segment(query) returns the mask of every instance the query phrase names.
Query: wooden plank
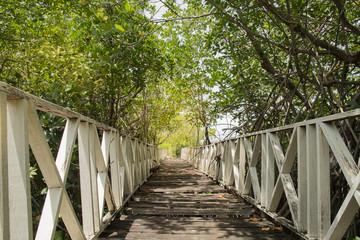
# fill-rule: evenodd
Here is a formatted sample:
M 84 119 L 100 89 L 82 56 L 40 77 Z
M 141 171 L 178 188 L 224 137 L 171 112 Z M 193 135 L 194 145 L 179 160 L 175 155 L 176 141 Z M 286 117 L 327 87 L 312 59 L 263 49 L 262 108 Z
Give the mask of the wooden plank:
M 8 172 L 8 161 L 7 126 L 7 94 L 1 91 L 0 92 L 0 239 L 10 239 L 9 212 L 9 205 Z
M 104 160 L 105 168 L 107 168 L 109 164 L 110 154 L 110 146 L 113 141 L 115 141 L 116 137 L 117 137 L 116 132 L 112 131 L 103 131 L 103 137 L 101 143 L 101 150 Z
M 29 160 L 28 125 L 28 102 L 24 99 L 19 99 L 15 100 L 8 100 L 7 107 L 8 110 L 7 115 L 8 130 L 7 128 L 8 142 L 8 159 L 12 159 L 8 163 L 9 202 L 10 222 L 10 236 L 14 239 L 33 239 L 32 218 L 31 203 L 30 180 L 30 174 L 29 170 L 30 166 Z M 21 231 L 19 231 L 18 226 L 21 226 Z
M 59 174 L 56 167 L 54 159 L 46 139 L 44 132 L 42 128 L 35 108 L 32 103 L 29 103 L 28 110 L 29 120 L 28 124 L 29 128 L 28 130 L 29 142 L 33 153 L 35 157 L 48 188 L 58 188 L 62 186 L 62 182 Z
M 217 192 L 225 192 L 225 190 L 219 186 L 207 186 L 203 187 L 197 186 L 190 187 L 192 186 L 178 187 L 173 188 L 164 186 L 163 187 L 151 188 L 144 186 L 143 188 L 142 186 L 142 191 L 155 192 L 179 192 L 177 193 L 184 192 L 195 192 L 199 193 L 204 192 L 204 193 Z
M 247 155 L 250 160 L 248 164 L 249 165 L 249 169 L 245 182 L 245 186 L 243 192 L 241 193 L 245 195 L 249 194 L 250 188 L 252 186 L 254 194 L 255 200 L 259 202 L 261 201 L 261 191 L 257 173 L 256 166 L 259 159 L 259 155 L 261 150 L 262 144 L 261 135 L 256 136 L 253 150 L 249 139 L 245 138 L 244 141 L 246 148 Z
M 245 186 L 246 169 L 245 168 L 247 160 L 249 157 L 249 155 L 247 159 L 246 153 L 246 150 L 245 145 L 244 138 L 241 138 L 239 142 L 240 146 L 240 151 L 239 160 L 240 158 L 239 165 L 239 187 L 240 193 L 242 193 L 245 187 Z
M 285 156 L 285 160 L 282 167 L 280 171 L 282 173 L 291 173 L 294 162 L 296 158 L 298 146 L 298 144 L 297 146 L 298 140 L 297 135 L 298 137 L 297 129 L 295 128 L 292 133 L 287 150 Z
M 266 160 L 265 177 L 265 203 L 264 207 L 268 208 L 271 200 L 272 195 L 274 190 L 275 180 L 275 159 L 273 149 L 272 151 L 270 140 L 269 134 L 266 134 L 266 155 L 265 162 Z
M 63 188 L 61 187 L 59 188 L 52 188 L 48 189 L 44 205 L 42 212 L 35 239 L 53 239 L 57 224 L 59 215 L 61 200 L 62 200 Z
M 298 226 L 299 231 L 307 232 L 307 192 L 308 192 L 307 187 L 307 165 L 306 134 L 306 127 L 297 127 L 297 155 L 298 177 L 298 187 L 299 209 L 298 208 L 299 213 Z
M 133 197 L 134 201 L 162 201 L 167 200 L 172 202 L 177 201 L 197 201 L 202 202 L 206 201 L 207 202 L 211 201 L 228 202 L 239 202 L 239 200 L 234 196 L 230 194 L 225 194 L 221 193 L 217 194 L 186 194 L 182 193 L 178 194 L 170 194 L 154 193 L 148 194 L 150 193 L 146 193 L 143 195 L 137 195 Z
M 219 238 L 232 240 L 235 239 L 245 239 L 254 240 L 261 239 L 265 240 L 274 239 L 285 239 L 287 240 L 292 238 L 282 233 L 274 232 L 267 233 L 265 237 L 262 232 L 256 233 L 251 233 L 236 231 L 229 231 L 225 232 L 220 232 L 216 234 L 213 233 L 211 234 L 182 233 L 177 233 L 177 234 L 162 232 L 155 236 L 152 232 L 148 233 L 144 232 L 138 233 L 128 233 L 124 232 L 114 233 L 114 235 L 107 236 L 110 238 L 114 237 L 116 239 L 122 239 L 126 238 L 131 239 L 162 239 L 183 240 L 206 239 L 219 239 Z M 100 238 L 101 239 L 105 239 L 108 237 Z
M 105 198 L 107 206 L 109 212 L 112 213 L 117 209 L 115 202 L 115 201 L 111 186 L 109 177 L 107 174 L 106 179 L 105 197 Z M 105 216 L 100 219 L 104 220 Z
M 236 203 L 216 202 L 207 202 L 203 203 L 203 202 L 199 203 L 193 202 L 172 202 L 164 203 L 160 201 L 144 202 L 139 202 L 133 201 L 129 203 L 130 208 L 131 207 L 138 208 L 165 208 L 169 209 L 176 208 L 186 208 L 190 207 L 198 209 L 208 208 L 217 209 L 241 209 L 250 208 L 250 206 L 248 205 Z
M 101 173 L 97 173 L 97 184 L 98 190 L 97 188 L 98 198 L 98 204 L 99 218 L 99 222 L 102 218 L 104 213 L 105 199 L 105 194 L 107 186 L 106 185 L 107 176 L 107 172 L 99 172 Z
M 81 122 L 78 131 L 79 156 L 80 180 L 81 198 L 83 226 L 83 230 L 86 237 L 94 235 L 95 231 L 94 226 L 94 219 L 93 198 L 92 200 L 93 192 L 92 194 L 93 189 L 91 185 L 92 181 L 91 180 L 92 176 L 91 172 L 90 153 L 89 125 L 89 124 L 85 122 Z
M 100 175 L 97 170 L 98 165 L 97 164 L 98 162 L 102 165 L 104 164 L 103 156 L 102 155 L 96 127 L 91 123 L 88 130 L 89 142 L 89 157 L 90 175 L 91 175 L 90 179 L 90 184 L 92 189 L 91 192 L 91 199 L 92 203 L 93 213 L 94 234 L 100 230 L 100 216 L 101 216 L 99 207 L 100 203 L 99 198 L 99 183 L 98 185 Z M 100 158 L 100 160 L 98 161 L 97 160 Z
M 66 125 L 60 145 L 58 153 L 56 162 L 56 166 L 52 166 L 56 172 L 61 171 L 59 175 L 61 179 L 62 186 L 59 188 L 49 188 L 47 193 L 38 228 L 36 235 L 36 239 L 52 239 L 54 235 L 58 220 L 60 208 L 61 201 L 63 197 L 64 185 L 67 177 L 69 166 L 71 161 L 72 153 L 76 136 L 76 132 L 78 127 L 79 121 L 77 120 L 68 120 Z
M 70 165 L 77 135 L 79 124 L 80 123 L 79 119 L 68 119 L 63 133 L 59 148 L 56 159 L 56 166 L 63 184 L 64 183 L 65 183 Z
M 325 239 L 329 239 L 333 240 L 337 239 L 341 239 L 345 233 L 351 222 L 353 220 L 359 209 L 360 205 L 359 197 L 360 193 L 360 172 L 356 177 L 353 184 L 350 189 L 338 212 L 335 217 L 329 229 L 324 238 Z M 357 195 L 357 197 L 354 196 Z
M 318 204 L 313 204 L 318 202 L 318 191 L 317 176 L 318 172 L 317 155 L 316 130 L 316 125 L 307 125 L 306 128 L 306 147 L 307 153 L 306 157 L 307 161 L 307 168 L 306 172 L 307 174 L 306 180 L 307 178 L 307 203 L 309 203 L 307 207 L 307 224 L 308 236 L 311 238 L 318 238 L 319 234 L 318 229 L 319 231 L 318 214 Z
M 330 195 L 330 164 L 329 147 L 328 143 L 325 138 L 324 134 L 319 124 L 316 126 L 317 144 L 317 167 L 318 173 L 317 171 L 318 205 L 318 216 L 319 238 L 323 239 L 328 230 L 330 226 L 331 217 L 330 208 L 331 210 Z
M 334 124 L 328 124 L 322 123 L 318 125 L 321 127 L 322 131 L 337 161 L 343 172 L 344 176 L 349 184 L 352 185 L 359 171 L 357 164 L 356 164 L 352 155 L 348 149 L 336 127 Z
M 120 171 L 120 166 L 119 159 L 120 155 L 119 142 L 119 137 L 116 133 L 112 132 L 111 135 L 111 142 L 109 143 L 109 147 L 111 178 L 111 183 L 112 191 L 114 195 L 114 197 L 116 208 L 120 207 L 122 203 L 121 185 L 120 178 L 121 180 Z
M 261 205 L 266 207 L 267 205 L 267 194 L 266 196 L 267 190 L 266 192 L 267 186 L 267 180 L 266 176 L 267 172 L 267 159 L 266 161 L 267 155 L 267 139 L 266 134 L 263 134 L 261 138 L 261 190 Z
M 72 206 L 72 204 L 66 192 L 65 191 L 62 195 L 62 199 L 61 203 L 60 212 L 61 217 L 66 227 L 66 228 L 70 235 L 71 239 L 86 239 L 85 235 L 74 210 Z
M 127 157 L 127 138 L 126 136 L 122 136 L 120 142 L 119 141 L 120 146 L 119 151 L 120 149 L 119 163 L 120 167 L 123 167 L 124 169 L 125 176 L 124 181 L 124 194 L 128 194 L 131 192 L 132 186 L 132 177 L 131 173 L 130 168 Z
M 254 209 L 243 209 L 239 210 L 235 209 L 198 209 L 194 208 L 174 209 L 160 209 L 138 208 L 127 208 L 126 211 L 127 214 L 131 214 L 154 215 L 152 216 L 161 215 L 177 215 L 200 216 L 204 215 L 209 216 L 207 215 L 216 216 L 222 216 L 226 217 L 231 216 L 242 216 L 249 217 L 254 214 Z
M 298 224 L 298 205 L 299 203 L 295 187 L 292 179 L 290 175 L 291 168 L 293 164 L 296 154 L 296 130 L 294 130 L 291 138 L 286 156 L 284 156 L 282 148 L 279 139 L 276 135 L 270 134 L 269 135 L 270 144 L 276 160 L 278 167 L 279 172 L 279 176 L 272 197 L 268 210 L 271 211 L 276 211 L 277 208 L 284 191 L 286 196 L 286 197 L 294 224 L 296 227 Z

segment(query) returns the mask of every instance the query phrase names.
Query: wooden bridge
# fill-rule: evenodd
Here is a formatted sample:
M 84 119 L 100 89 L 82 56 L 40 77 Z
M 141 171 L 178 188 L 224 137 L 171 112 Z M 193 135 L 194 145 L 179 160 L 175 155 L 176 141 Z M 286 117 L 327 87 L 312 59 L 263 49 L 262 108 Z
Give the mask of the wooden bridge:
M 360 175 L 359 168 L 342 134 L 336 127 L 336 123 L 360 118 L 360 109 L 278 128 L 252 133 L 206 146 L 183 148 L 180 161 L 166 158 L 166 151 L 123 134 L 115 129 L 0 82 L 0 239 L 53 239 L 60 217 L 71 239 L 122 238 L 193 239 L 216 238 L 275 239 L 307 238 L 312 239 L 341 239 L 359 211 L 360 201 Z M 48 188 L 44 205 L 35 233 L 33 225 L 29 164 L 30 154 L 35 158 Z M 39 112 L 55 115 L 65 119 L 66 123 L 56 156 L 52 153 L 39 120 Z M 79 157 L 78 170 L 80 178 L 81 214 L 77 214 L 65 186 L 73 154 Z M 339 172 L 346 180 L 349 189 L 339 208 L 333 208 L 331 202 L 339 197 L 331 194 L 333 165 L 338 166 Z M 160 169 L 151 175 L 151 169 L 160 165 Z

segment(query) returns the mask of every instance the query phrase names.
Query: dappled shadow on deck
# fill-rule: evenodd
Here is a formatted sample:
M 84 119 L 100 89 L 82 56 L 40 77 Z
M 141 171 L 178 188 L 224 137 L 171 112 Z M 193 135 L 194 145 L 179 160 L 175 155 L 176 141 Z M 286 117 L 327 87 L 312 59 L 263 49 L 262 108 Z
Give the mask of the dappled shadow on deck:
M 292 239 L 290 235 L 282 231 L 274 230 L 274 224 L 267 220 L 260 218 L 257 212 L 253 207 L 237 197 L 227 192 L 215 182 L 196 170 L 186 162 L 178 159 L 169 159 L 164 162 L 159 169 L 138 191 L 130 202 L 123 215 L 116 218 L 101 235 L 99 239 L 184 239 L 214 239 L 218 238 L 235 239 Z

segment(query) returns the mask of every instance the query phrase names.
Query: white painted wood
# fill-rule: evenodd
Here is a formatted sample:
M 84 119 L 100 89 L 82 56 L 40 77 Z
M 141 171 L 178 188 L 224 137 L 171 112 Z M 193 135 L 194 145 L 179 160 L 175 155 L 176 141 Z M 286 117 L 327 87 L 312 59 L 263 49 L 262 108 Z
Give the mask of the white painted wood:
M 83 230 L 86 237 L 92 236 L 95 232 L 94 225 L 94 215 L 93 202 L 92 195 L 93 197 L 92 189 L 93 191 L 91 179 L 92 177 L 91 171 L 90 154 L 89 128 L 89 124 L 86 122 L 81 122 L 78 131 L 79 158 L 80 178 L 81 197 L 83 226 Z
M 107 176 L 106 180 L 105 197 L 107 207 L 109 212 L 112 213 L 117 209 L 116 206 L 114 196 L 112 190 L 110 186 L 111 186 L 109 177 Z M 106 217 L 105 216 L 101 218 L 102 220 Z
M 59 215 L 61 201 L 63 197 L 66 180 L 71 159 L 76 136 L 76 132 L 79 124 L 79 120 L 68 120 L 64 131 L 57 156 L 56 165 L 49 165 L 54 169 L 48 172 L 57 172 L 61 179 L 61 188 L 51 188 L 49 187 L 42 212 L 41 217 L 36 235 L 36 239 L 52 239 L 54 235 L 56 228 Z M 47 161 L 53 161 L 53 159 L 48 158 Z M 58 172 L 60 170 L 60 175 Z
M 276 134 L 269 133 L 270 146 L 274 154 L 276 162 L 278 167 L 279 175 L 272 197 L 268 210 L 271 211 L 276 211 L 277 208 L 284 191 L 287 200 L 294 224 L 296 227 L 298 224 L 298 197 L 294 186 L 293 181 L 290 175 L 290 171 L 294 161 L 296 154 L 296 130 L 294 130 L 287 151 L 286 156 L 284 156 L 281 144 L 279 139 Z
M 224 153 L 224 170 L 223 168 L 224 181 L 227 186 L 231 186 L 234 185 L 234 181 L 233 164 L 233 160 L 235 152 L 235 145 L 233 141 L 229 141 L 227 142 L 226 151 L 226 156 Z
M 240 178 L 239 173 L 240 175 L 239 162 L 241 161 L 240 158 L 240 138 L 239 138 L 236 143 L 235 151 L 234 155 L 233 164 L 233 170 L 234 178 L 235 188 L 238 193 L 240 193 L 243 191 L 244 185 L 240 190 Z M 245 179 L 242 180 L 245 181 Z
M 299 212 L 298 211 L 299 201 L 295 187 L 292 179 L 290 174 L 288 173 L 282 173 L 280 176 L 281 180 L 289 207 L 293 222 L 295 227 L 298 227 Z
M 285 155 L 285 160 L 283 164 L 282 169 L 279 171 L 282 173 L 290 173 L 292 169 L 296 158 L 298 146 L 297 144 L 298 140 L 297 136 L 298 136 L 297 132 L 297 128 L 294 128 L 293 130 L 287 151 Z
M 320 123 L 319 124 L 326 139 L 329 144 L 336 159 L 343 172 L 344 176 L 351 187 L 353 183 L 359 170 L 359 169 L 353 158 L 352 154 L 351 154 L 336 128 L 334 124 L 326 123 L 328 124 Z
M 307 232 L 307 205 L 308 207 L 307 200 L 307 166 L 306 133 L 306 127 L 297 127 L 297 149 L 298 183 L 298 190 L 299 206 L 299 210 L 298 229 L 303 232 Z
M 242 194 L 246 195 L 249 194 L 249 193 L 251 186 L 252 186 L 256 203 L 261 201 L 261 191 L 259 182 L 256 168 L 259 158 L 260 153 L 262 146 L 262 135 L 259 135 L 255 138 L 253 150 L 251 144 L 250 139 L 246 138 L 244 140 L 246 150 L 248 158 L 250 160 L 248 164 L 249 166 L 249 170 L 247 176 L 245 180 L 245 186 Z
M 60 210 L 60 214 L 68 232 L 69 232 L 71 239 L 75 239 L 78 240 L 82 239 L 86 239 L 82 228 L 76 215 L 69 197 L 66 192 L 62 194 L 62 198 Z
M 336 216 L 331 225 L 327 233 L 324 238 L 325 239 L 337 240 L 342 238 L 348 227 L 359 209 L 360 203 L 357 199 L 360 194 L 359 192 L 360 188 L 360 174 L 359 172 L 354 181 L 354 182 L 349 191 Z M 357 195 L 357 197 L 354 196 Z
M 97 178 L 98 194 L 98 201 L 99 221 L 101 221 L 102 217 L 103 217 L 105 200 L 105 192 L 107 187 L 106 184 L 107 172 L 101 172 L 97 174 Z
M 9 194 L 10 229 L 10 235 L 12 239 L 33 239 L 32 220 L 31 201 L 29 163 L 28 123 L 28 102 L 24 99 L 19 99 L 15 100 L 8 100 L 7 107 L 8 110 L 7 115 L 8 130 L 7 128 L 8 142 L 8 172 Z M 21 226 L 21 231 L 19 231 L 19 226 Z
M 109 146 L 110 158 L 111 181 L 112 185 L 111 184 L 113 195 L 114 193 L 114 198 L 116 206 L 116 210 L 117 209 L 121 206 L 122 202 L 121 188 L 120 165 L 119 159 L 120 155 L 119 137 L 117 133 L 113 132 L 111 134 L 111 142 Z
M 58 188 L 62 186 L 62 182 L 56 167 L 54 159 L 45 137 L 44 132 L 42 128 L 35 108 L 32 103 L 28 103 L 29 110 L 28 108 L 29 120 L 28 124 L 29 128 L 28 130 L 29 142 L 30 146 L 38 164 L 42 174 L 49 189 L 50 188 Z
M 70 166 L 73 151 L 77 135 L 79 125 L 80 121 L 77 119 L 68 119 L 63 133 L 56 160 L 56 166 L 63 184 L 65 183 L 68 175 L 68 171 Z
M 133 188 L 132 179 L 132 173 L 131 166 L 129 163 L 129 159 L 131 154 L 130 150 L 131 151 L 130 147 L 128 145 L 130 144 L 128 138 L 129 137 L 123 136 L 121 137 L 120 146 L 120 159 L 119 157 L 121 167 L 124 167 L 125 171 L 124 185 L 124 194 L 128 195 L 129 194 L 131 193 Z
M 38 227 L 38 230 L 37 230 L 35 239 L 53 239 L 57 224 L 57 220 L 58 220 L 61 201 L 62 200 L 63 188 L 61 187 L 59 188 L 52 188 L 48 189 L 43 209 Z
M 269 133 L 268 136 L 269 139 L 268 146 L 272 149 L 268 149 L 268 151 L 272 151 L 272 152 L 274 155 L 279 172 L 280 171 L 281 171 L 285 158 L 282 147 L 280 143 L 280 141 L 277 135 L 273 133 Z
M 100 230 L 100 223 L 99 196 L 98 192 L 99 188 L 98 181 L 99 176 L 98 174 L 97 167 L 104 168 L 104 162 L 98 137 L 97 132 L 95 125 L 91 124 L 89 126 L 89 130 L 88 134 L 89 138 L 90 166 L 90 184 L 92 189 L 91 194 L 93 215 L 94 219 L 93 218 L 94 228 L 94 234 Z
M 103 157 L 106 170 L 109 164 L 110 154 L 110 146 L 113 140 L 114 142 L 116 137 L 113 133 L 116 133 L 113 131 L 103 131 L 103 137 L 101 143 L 101 150 Z
M 274 190 L 275 180 L 275 168 L 274 170 L 275 165 L 274 154 L 272 148 L 269 146 L 271 145 L 270 140 L 270 136 L 269 138 L 270 133 L 269 133 L 267 134 L 266 135 L 266 150 L 267 148 L 266 157 L 266 161 L 265 178 L 266 176 L 265 185 L 266 190 L 265 188 L 266 195 L 265 199 L 266 199 L 265 205 L 268 209 L 271 199 Z
M 7 93 L 0 91 L 0 239 L 10 239 L 9 213 L 9 209 L 8 176 L 8 162 L 7 129 Z
M 306 149 L 307 169 L 306 171 L 307 175 L 306 180 L 307 178 L 307 202 L 309 203 L 307 207 L 307 231 L 308 229 L 307 235 L 311 238 L 318 238 L 319 234 L 318 229 L 319 231 L 318 216 L 318 192 L 317 177 L 318 171 L 317 166 L 318 168 L 317 159 L 317 151 L 316 146 L 317 148 L 316 135 L 316 129 L 315 125 L 307 125 L 306 128 Z
M 268 154 L 267 153 L 267 139 L 266 134 L 262 134 L 261 137 L 261 179 L 261 205 L 263 206 L 267 206 L 267 201 L 266 197 L 267 197 L 266 193 L 267 193 L 266 189 L 267 183 L 267 176 L 266 178 L 267 172 L 267 159 L 266 159 Z
M 330 200 L 330 163 L 329 150 L 329 146 L 321 129 L 319 125 L 316 126 L 317 142 L 317 165 L 318 174 L 317 172 L 318 204 L 318 223 L 319 231 L 318 229 L 319 238 L 323 239 L 328 230 L 330 226 L 330 216 L 331 218 L 330 211 L 331 207 Z
M 275 212 L 277 209 L 282 196 L 284 192 L 284 189 L 283 182 L 280 176 L 279 176 L 276 182 L 272 196 L 267 210 L 271 212 Z
M 239 189 L 242 193 L 245 187 L 245 182 L 246 172 L 245 165 L 246 167 L 246 162 L 248 162 L 249 156 L 247 158 L 246 154 L 246 150 L 245 145 L 244 138 L 240 138 L 238 143 L 240 144 L 239 149 L 240 147 L 239 164 Z

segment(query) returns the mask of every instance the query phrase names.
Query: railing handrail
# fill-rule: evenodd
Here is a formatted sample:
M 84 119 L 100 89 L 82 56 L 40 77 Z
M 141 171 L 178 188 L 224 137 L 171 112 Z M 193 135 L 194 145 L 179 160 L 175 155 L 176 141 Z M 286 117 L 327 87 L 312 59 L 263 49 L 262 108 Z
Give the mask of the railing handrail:
M 238 136 L 216 141 L 210 142 L 212 143 L 208 145 L 213 145 L 218 143 L 225 142 L 230 140 L 235 141 L 239 138 L 244 137 L 249 137 L 267 133 L 284 131 L 288 130 L 292 130 L 294 128 L 308 125 L 315 124 L 319 122 L 323 122 L 325 123 L 348 119 L 360 116 L 360 109 L 355 109 L 353 110 L 347 111 L 342 113 L 338 113 L 313 119 L 307 120 L 306 120 L 299 122 L 278 127 L 271 128 L 263 130 L 256 131 L 249 133 L 242 134 Z M 200 148 L 204 146 L 202 146 L 197 146 L 194 148 Z
M 34 239 L 53 239 L 60 214 L 71 239 L 95 239 L 121 209 L 129 198 L 136 190 L 150 175 L 150 169 L 161 162 L 166 156 L 166 150 L 157 147 L 122 133 L 116 129 L 82 115 L 0 82 L 0 239 Z M 29 151 L 30 147 L 48 188 L 37 231 L 34 235 L 33 226 L 31 199 Z M 37 110 L 55 115 L 66 119 L 66 123 L 56 156 L 53 156 L 41 125 Z M 80 188 L 82 211 L 82 225 L 75 213 L 74 208 L 65 187 L 76 140 L 78 145 Z M 103 213 L 106 205 L 109 212 Z M 97 134 L 102 131 L 102 138 Z
M 121 135 L 129 137 L 134 140 L 139 141 L 150 146 L 156 146 L 148 143 L 122 132 L 117 129 L 83 115 L 79 113 L 75 112 L 51 102 L 48 101 L 19 89 L 9 85 L 9 84 L 0 81 L 0 92 L 5 92 L 9 99 L 24 99 L 31 100 L 38 111 L 39 110 L 45 112 L 50 113 L 57 116 L 69 119 L 77 119 L 88 122 L 95 125 L 98 129 L 103 130 L 109 130 L 118 132 Z

